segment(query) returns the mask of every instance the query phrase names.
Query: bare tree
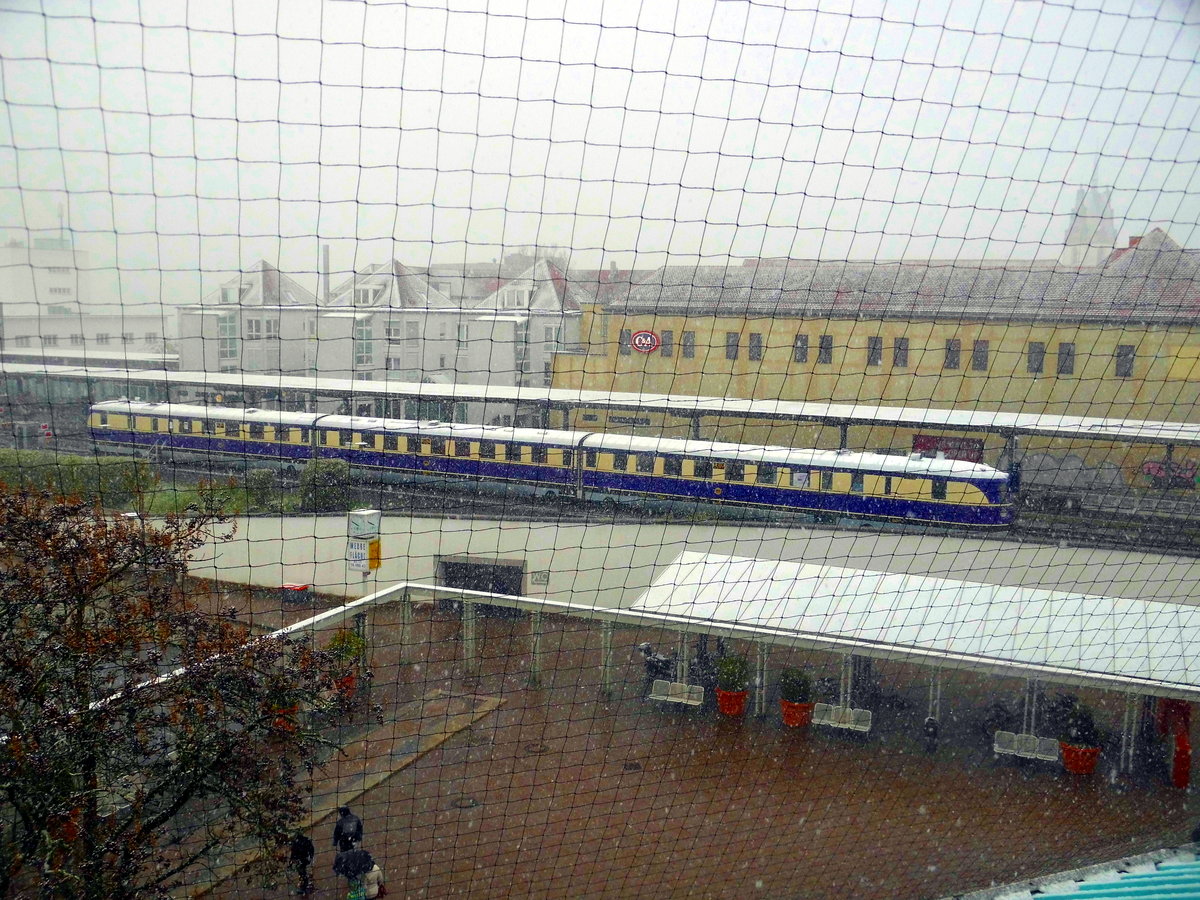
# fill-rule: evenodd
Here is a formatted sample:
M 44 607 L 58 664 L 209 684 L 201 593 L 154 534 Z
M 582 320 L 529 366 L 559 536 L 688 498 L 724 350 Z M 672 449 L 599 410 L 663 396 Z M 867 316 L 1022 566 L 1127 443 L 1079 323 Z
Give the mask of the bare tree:
M 0 896 L 135 898 L 163 896 L 219 852 L 258 846 L 267 871 L 283 866 L 283 841 L 305 810 L 305 774 L 317 761 L 323 740 L 304 712 L 332 687 L 339 665 L 328 655 L 287 640 L 248 638 L 243 626 L 201 610 L 180 591 L 188 557 L 222 521 L 209 510 L 154 526 L 137 516 L 114 517 L 93 506 L 0 487 L 0 836 Z

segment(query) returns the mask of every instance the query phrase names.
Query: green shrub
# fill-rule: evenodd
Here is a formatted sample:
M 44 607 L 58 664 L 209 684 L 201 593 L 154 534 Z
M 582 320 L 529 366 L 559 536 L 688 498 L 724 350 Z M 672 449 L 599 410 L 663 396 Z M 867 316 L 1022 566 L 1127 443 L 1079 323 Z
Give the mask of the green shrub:
M 803 669 L 789 667 L 782 670 L 779 681 L 781 699 L 788 702 L 797 703 L 807 703 L 812 702 L 812 681 Z
M 268 508 L 274 505 L 280 494 L 277 487 L 277 472 L 272 469 L 253 469 L 246 472 L 243 482 L 248 502 L 252 506 L 258 508 Z
M 349 508 L 353 499 L 352 495 L 349 463 L 343 460 L 328 459 L 309 461 L 301 473 L 300 480 L 302 503 L 305 509 L 314 512 L 328 512 L 343 511 Z
M 717 686 L 722 690 L 732 692 L 739 692 L 747 689 L 749 681 L 749 663 L 746 657 L 738 655 L 725 657 L 718 660 L 716 664 L 717 674 Z
M 343 662 L 351 662 L 359 658 L 366 649 L 366 641 L 353 630 L 343 628 L 338 630 L 331 638 L 325 649 Z
M 146 460 L 129 457 L 94 457 L 64 454 L 52 451 L 0 449 L 0 482 L 23 489 L 47 491 L 58 497 L 76 497 L 111 508 L 125 507 L 137 496 L 152 493 L 159 481 Z

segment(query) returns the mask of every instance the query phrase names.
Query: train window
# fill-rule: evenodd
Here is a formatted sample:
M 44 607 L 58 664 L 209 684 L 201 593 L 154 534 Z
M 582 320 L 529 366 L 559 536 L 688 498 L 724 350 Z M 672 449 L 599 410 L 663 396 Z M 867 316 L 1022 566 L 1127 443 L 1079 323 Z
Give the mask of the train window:
M 833 489 L 833 472 L 829 471 L 820 471 L 820 489 L 828 491 Z
M 548 462 L 548 447 L 535 445 L 531 447 L 531 454 L 532 462 L 544 464 Z
M 892 477 L 888 476 L 884 478 L 883 488 L 883 492 L 886 496 L 892 494 Z
M 636 472 L 643 474 L 653 474 L 654 470 L 655 456 L 652 454 L 640 453 L 636 455 Z
M 398 437 L 394 435 L 385 435 L 383 439 L 383 451 L 398 451 Z
M 454 442 L 455 448 L 455 457 L 470 457 L 470 442 L 465 440 L 457 440 Z
M 249 437 L 253 439 L 263 439 L 265 436 L 265 426 L 261 423 L 250 423 L 248 427 L 249 431 Z
M 278 442 L 290 442 L 290 437 L 291 429 L 284 426 L 276 426 L 275 431 L 275 440 Z
M 481 441 L 479 444 L 479 457 L 483 459 L 496 459 L 496 444 L 492 441 Z
M 310 439 L 310 429 L 306 428 L 301 428 L 299 442 L 305 444 L 309 443 Z
M 521 448 L 519 444 L 513 443 L 507 443 L 505 446 L 505 460 L 518 461 L 522 460 Z
M 864 483 L 865 481 L 863 473 L 853 473 L 851 477 L 851 491 L 855 493 L 864 493 Z
M 627 471 L 629 453 L 613 453 L 613 470 L 622 472 Z
M 107 427 L 108 423 L 108 417 L 107 413 L 99 413 L 99 425 L 102 427 Z
M 562 452 L 562 466 L 567 467 L 571 467 L 573 464 L 573 451 L 569 449 L 564 449 Z
M 201 422 L 202 428 L 202 433 L 209 435 L 216 435 L 216 422 L 209 420 Z
M 739 482 L 744 480 L 745 472 L 745 465 L 741 462 L 728 462 L 725 466 L 725 480 Z
M 808 487 L 809 476 L 807 472 L 797 471 L 793 470 L 791 477 L 792 479 L 792 487 L 803 489 Z
M 178 421 L 178 429 L 179 433 L 189 434 L 192 433 L 192 421 L 187 419 L 182 419 Z
M 410 435 L 405 437 L 406 452 L 415 454 L 421 452 L 421 441 L 419 437 Z
M 446 455 L 447 443 L 445 438 L 441 437 L 435 437 L 430 439 L 430 453 L 434 455 Z
M 664 460 L 664 475 L 677 477 L 682 475 L 682 459 L 671 457 L 666 457 Z
M 775 484 L 777 480 L 778 467 L 770 464 L 760 464 L 757 469 L 756 482 L 760 484 Z
M 598 452 L 594 450 L 587 450 L 585 453 L 585 465 L 590 468 L 594 469 L 598 467 Z
M 160 429 L 160 420 L 157 418 L 152 418 L 151 423 L 151 430 L 154 432 L 158 432 Z
M 353 441 L 353 432 L 349 430 L 339 430 L 337 433 L 339 446 L 344 447 L 349 447 Z
M 931 483 L 931 495 L 933 500 L 947 500 L 947 483 L 946 479 L 934 478 Z
M 700 460 L 695 460 L 693 466 L 693 476 L 697 478 L 711 479 L 713 474 L 713 465 L 710 460 L 702 459 Z

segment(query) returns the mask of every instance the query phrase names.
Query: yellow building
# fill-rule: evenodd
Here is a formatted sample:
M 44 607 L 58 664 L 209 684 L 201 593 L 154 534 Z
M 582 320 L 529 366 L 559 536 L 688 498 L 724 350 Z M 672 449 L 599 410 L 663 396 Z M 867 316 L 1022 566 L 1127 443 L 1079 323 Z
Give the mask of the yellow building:
M 1092 269 L 921 263 L 797 263 L 730 266 L 664 267 L 584 317 L 584 352 L 556 359 L 556 388 L 1077 415 L 1200 422 L 1200 260 L 1157 229 Z M 836 442 L 836 430 L 789 426 L 745 428 L 746 423 L 704 421 L 705 436 L 823 446 Z M 910 449 L 912 432 L 859 428 L 851 447 Z M 684 422 L 646 415 L 634 417 L 640 430 L 680 432 Z M 602 414 L 583 412 L 574 423 L 580 427 L 605 427 Z M 1113 448 L 1070 448 L 1088 457 L 1112 458 Z M 1128 469 L 1146 456 L 1144 450 L 1118 463 Z M 988 450 L 998 454 L 1001 442 L 990 440 Z

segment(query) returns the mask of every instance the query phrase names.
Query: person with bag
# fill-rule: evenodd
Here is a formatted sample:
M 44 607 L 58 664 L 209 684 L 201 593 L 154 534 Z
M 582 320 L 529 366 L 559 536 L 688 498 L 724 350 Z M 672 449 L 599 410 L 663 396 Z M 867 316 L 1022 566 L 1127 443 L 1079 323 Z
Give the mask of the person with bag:
M 363 882 L 366 900 L 374 900 L 374 898 L 381 898 L 387 896 L 387 887 L 385 883 L 383 872 L 377 863 L 363 877 Z

